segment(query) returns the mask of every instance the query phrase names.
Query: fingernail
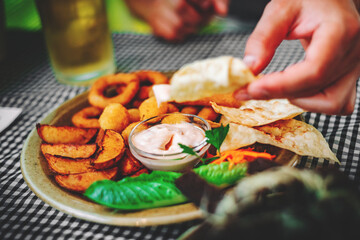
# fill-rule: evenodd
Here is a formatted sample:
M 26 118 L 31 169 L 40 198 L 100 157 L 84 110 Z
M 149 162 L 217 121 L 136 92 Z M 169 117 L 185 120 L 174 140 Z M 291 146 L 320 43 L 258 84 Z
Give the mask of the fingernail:
M 243 90 L 239 90 L 234 93 L 234 98 L 238 100 L 243 101 L 250 100 L 251 98 L 251 97 L 248 93 L 246 89 L 241 89 Z
M 250 68 L 253 67 L 256 61 L 256 57 L 251 55 L 247 55 L 243 58 L 243 62 Z

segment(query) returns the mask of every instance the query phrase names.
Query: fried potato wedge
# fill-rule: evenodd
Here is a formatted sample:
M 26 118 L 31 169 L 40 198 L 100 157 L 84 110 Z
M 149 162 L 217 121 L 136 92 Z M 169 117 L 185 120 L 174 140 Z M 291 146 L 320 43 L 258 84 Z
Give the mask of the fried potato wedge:
M 53 155 L 70 158 L 76 159 L 79 158 L 88 158 L 95 154 L 95 153 L 97 149 L 97 145 L 95 144 L 50 144 L 45 143 L 41 144 L 41 150 L 44 156 L 47 154 Z
M 149 174 L 150 172 L 147 168 L 143 168 L 137 171 L 131 175 L 129 176 L 133 177 L 136 177 L 144 173 Z
M 125 155 L 119 163 L 119 174 L 122 176 L 127 176 L 135 174 L 138 171 L 142 168 L 144 168 L 144 165 L 136 159 L 133 156 L 129 150 L 127 149 L 125 153 Z
M 78 192 L 84 192 L 92 183 L 96 181 L 108 179 L 111 180 L 115 178 L 117 174 L 118 169 L 119 168 L 115 167 L 114 168 L 106 169 L 107 170 L 89 172 L 77 174 L 61 175 L 56 175 L 55 178 L 56 182 L 62 187 L 68 190 Z
M 123 155 L 125 150 L 125 145 L 124 140 L 120 133 L 118 133 L 115 131 L 108 129 L 106 129 L 103 137 L 99 144 L 99 151 L 93 163 L 96 165 L 97 164 L 103 163 L 119 157 Z
M 114 159 L 102 163 L 92 164 L 93 160 L 93 159 L 89 158 L 77 159 L 72 159 L 59 156 L 49 155 L 51 154 L 45 154 L 44 156 L 48 163 L 50 170 L 58 174 L 76 174 L 94 171 L 97 170 L 110 168 L 116 165 L 122 157 L 123 156 L 120 156 Z
M 98 130 L 94 128 L 81 128 L 69 126 L 53 126 L 45 124 L 37 124 L 36 126 L 38 134 L 41 139 L 47 143 L 54 144 L 85 144 L 89 142 L 96 134 Z

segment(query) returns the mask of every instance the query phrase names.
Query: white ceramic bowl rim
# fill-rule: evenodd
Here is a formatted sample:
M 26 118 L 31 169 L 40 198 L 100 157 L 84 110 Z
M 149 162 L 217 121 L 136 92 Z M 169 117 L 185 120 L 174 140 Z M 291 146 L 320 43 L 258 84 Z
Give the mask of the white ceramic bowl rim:
M 168 154 L 158 154 L 146 152 L 138 148 L 133 144 L 131 139 L 137 127 L 146 122 L 155 118 L 159 118 L 175 114 L 180 114 L 189 117 L 199 119 L 205 125 L 207 129 L 204 130 L 211 130 L 211 127 L 209 123 L 204 119 L 203 118 L 196 115 L 191 114 L 179 113 L 166 113 L 168 114 L 164 114 L 152 117 L 144 120 L 138 123 L 131 131 L 128 138 L 128 142 L 130 147 L 140 154 L 149 157 L 159 158 L 162 157 L 172 157 L 176 158 L 176 156 L 179 156 L 185 153 L 181 152 L 180 152 Z M 196 152 L 200 151 L 203 147 L 208 144 L 206 136 L 198 145 L 193 147 L 192 149 Z M 161 159 L 157 159 L 157 161 L 161 161 Z

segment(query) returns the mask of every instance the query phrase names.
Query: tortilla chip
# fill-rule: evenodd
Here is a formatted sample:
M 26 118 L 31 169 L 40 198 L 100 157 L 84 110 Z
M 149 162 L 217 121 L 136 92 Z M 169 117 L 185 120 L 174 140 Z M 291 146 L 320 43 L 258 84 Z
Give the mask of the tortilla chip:
M 212 106 L 214 110 L 218 113 L 222 114 L 230 122 L 236 123 L 248 126 L 259 126 L 274 122 L 283 119 L 291 119 L 298 115 L 303 114 L 304 110 L 296 106 L 291 104 L 288 100 L 284 99 L 274 99 L 272 100 L 250 100 L 245 102 L 238 108 L 233 108 L 221 106 L 218 105 L 214 102 L 212 102 Z
M 187 64 L 182 67 L 175 73 L 171 79 L 171 89 L 170 94 L 172 99 L 177 102 L 193 101 L 214 95 L 215 94 L 221 94 L 230 93 L 243 86 L 257 79 L 244 63 L 240 59 L 229 56 L 222 56 L 220 57 L 207 59 L 193 62 L 194 63 Z
M 251 128 L 251 127 L 246 126 L 233 123 L 230 123 L 230 130 L 221 147 L 221 151 L 232 150 L 247 146 L 255 143 L 255 142 L 272 145 L 278 147 L 289 150 L 302 156 L 310 156 L 318 158 L 322 158 L 339 163 L 340 163 L 335 154 L 330 149 L 328 144 L 320 132 L 312 126 L 304 122 L 293 119 L 288 120 L 281 120 L 268 125 Z

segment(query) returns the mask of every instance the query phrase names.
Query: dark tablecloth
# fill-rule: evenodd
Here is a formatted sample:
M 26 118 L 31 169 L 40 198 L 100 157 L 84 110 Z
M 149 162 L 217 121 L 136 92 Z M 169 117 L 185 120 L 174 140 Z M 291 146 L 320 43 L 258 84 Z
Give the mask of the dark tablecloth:
M 20 154 L 26 137 L 39 121 L 53 109 L 87 89 L 86 87 L 78 87 L 63 85 L 57 82 L 52 73 L 41 33 L 9 32 L 8 37 L 7 58 L 5 62 L 0 63 L 0 107 L 19 107 L 23 109 L 21 116 L 9 127 L 0 134 L 0 165 L 1 169 L 0 184 L 0 233 L 1 239 L 23 239 L 44 238 L 67 239 L 175 239 L 200 220 L 195 220 L 177 224 L 148 227 L 121 227 L 105 225 L 81 220 L 61 212 L 40 200 L 29 188 L 23 179 L 20 167 Z M 163 42 L 150 36 L 131 34 L 113 34 L 117 70 L 127 72 L 140 69 L 150 69 L 162 71 L 175 70 L 184 64 L 195 60 L 223 55 L 231 55 L 242 57 L 248 34 L 244 33 L 226 33 L 217 35 L 195 36 L 180 44 L 174 44 Z M 350 116 L 329 116 L 321 114 L 309 113 L 304 114 L 305 121 L 313 125 L 320 130 L 341 162 L 339 169 L 347 175 L 358 184 L 360 183 L 360 140 L 359 136 L 360 115 L 359 94 L 358 94 L 354 113 Z M 304 56 L 303 50 L 298 41 L 285 41 L 281 45 L 271 63 L 264 72 L 282 70 L 287 66 L 301 60 Z M 299 166 L 313 167 L 329 163 L 313 159 L 303 158 Z

